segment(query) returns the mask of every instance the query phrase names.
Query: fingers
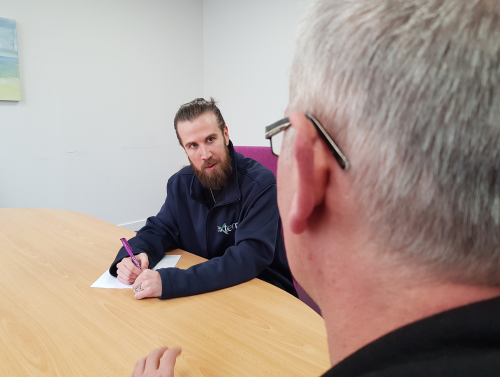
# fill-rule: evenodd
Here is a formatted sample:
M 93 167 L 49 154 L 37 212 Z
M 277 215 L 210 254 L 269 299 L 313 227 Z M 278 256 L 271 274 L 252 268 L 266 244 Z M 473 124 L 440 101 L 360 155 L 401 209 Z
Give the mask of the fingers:
M 181 348 L 171 348 L 173 349 L 168 349 L 164 352 L 162 357 L 160 360 L 159 370 L 161 370 L 164 375 L 161 376 L 168 377 L 174 377 L 174 370 L 176 359 L 182 352 Z
M 146 361 L 146 357 L 144 357 L 142 358 L 136 362 L 133 373 L 132 373 L 131 377 L 140 377 L 144 373 Z
M 160 364 L 160 359 L 163 355 L 168 349 L 168 347 L 161 347 L 159 348 L 154 350 L 149 353 L 146 360 L 144 372 L 149 372 L 156 371 L 158 368 Z
M 143 270 L 140 269 L 135 266 L 131 259 L 127 257 L 117 264 L 117 274 L 118 280 L 124 284 L 130 285 L 134 283 L 134 282 Z
M 125 276 L 123 272 L 118 270 L 117 271 L 117 277 L 120 282 L 124 284 L 129 285 L 133 284 L 136 279 L 136 278 Z
M 141 253 L 135 256 L 140 265 L 143 270 L 148 269 L 149 265 L 149 259 L 146 253 Z
M 139 377 L 147 375 L 149 376 L 166 377 L 174 377 L 174 370 L 176 359 L 181 353 L 181 348 L 176 348 L 168 349 L 168 347 L 161 347 L 150 352 L 148 356 L 143 358 L 136 362 L 132 376 L 133 377 Z
M 162 281 L 160 275 L 157 271 L 151 270 L 144 270 L 142 274 L 137 278 L 133 286 L 134 297 L 137 299 L 140 299 L 152 297 L 160 297 L 162 293 Z

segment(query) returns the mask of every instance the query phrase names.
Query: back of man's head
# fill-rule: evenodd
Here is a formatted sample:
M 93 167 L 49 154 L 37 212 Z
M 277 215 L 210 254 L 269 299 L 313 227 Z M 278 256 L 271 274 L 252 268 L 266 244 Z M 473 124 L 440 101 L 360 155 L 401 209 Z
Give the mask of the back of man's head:
M 443 279 L 470 284 L 500 285 L 500 2 L 482 0 L 332 0 L 315 2 L 305 17 L 299 35 L 296 56 L 292 67 L 289 109 L 312 113 L 321 121 L 349 158 L 353 180 L 353 195 L 357 196 L 365 213 L 365 222 L 380 246 L 429 269 Z

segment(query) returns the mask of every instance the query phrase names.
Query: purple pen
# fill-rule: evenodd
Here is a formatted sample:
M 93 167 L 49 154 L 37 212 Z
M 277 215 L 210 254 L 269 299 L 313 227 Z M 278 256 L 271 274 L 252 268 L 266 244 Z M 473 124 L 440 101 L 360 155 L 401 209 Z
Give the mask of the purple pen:
M 137 268 L 142 269 L 134 255 L 132 249 L 125 238 L 122 238 L 120 239 L 124 247 L 128 253 L 130 257 Z

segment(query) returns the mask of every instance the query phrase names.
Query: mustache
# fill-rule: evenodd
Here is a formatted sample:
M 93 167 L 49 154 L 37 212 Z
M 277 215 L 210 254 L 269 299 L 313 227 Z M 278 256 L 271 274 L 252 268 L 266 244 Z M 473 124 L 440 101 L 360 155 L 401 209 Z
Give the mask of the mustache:
M 223 162 L 219 159 L 216 159 L 211 157 L 203 163 L 202 168 L 203 169 L 216 163 L 220 163 Z

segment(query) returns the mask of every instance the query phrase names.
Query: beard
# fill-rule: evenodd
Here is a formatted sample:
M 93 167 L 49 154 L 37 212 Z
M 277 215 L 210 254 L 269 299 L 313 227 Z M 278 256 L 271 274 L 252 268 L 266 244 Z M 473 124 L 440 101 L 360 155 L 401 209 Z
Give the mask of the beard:
M 228 179 L 232 172 L 231 158 L 230 157 L 228 148 L 226 146 L 224 159 L 217 159 L 212 157 L 204 162 L 200 170 L 196 168 L 190 159 L 189 160 L 192 167 L 197 177 L 200 181 L 203 187 L 216 190 L 220 190 L 226 186 Z M 218 164 L 213 171 L 207 171 L 205 168 L 214 164 Z

